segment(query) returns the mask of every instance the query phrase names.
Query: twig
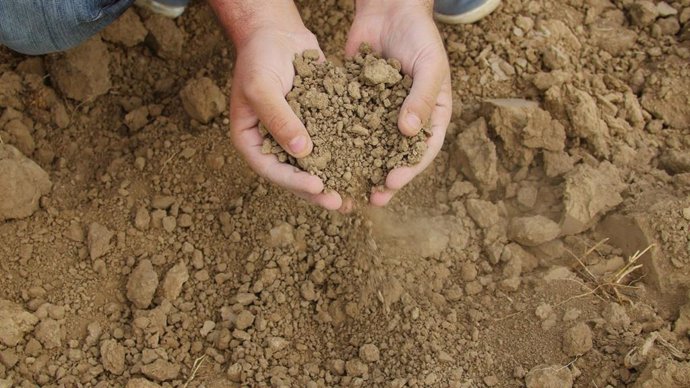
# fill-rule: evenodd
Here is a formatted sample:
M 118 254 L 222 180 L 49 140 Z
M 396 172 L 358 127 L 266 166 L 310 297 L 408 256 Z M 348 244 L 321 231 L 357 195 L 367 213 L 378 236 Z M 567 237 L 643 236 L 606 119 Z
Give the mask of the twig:
M 190 383 L 194 380 L 198 371 L 202 365 L 207 355 L 203 355 L 194 361 L 192 369 L 191 374 L 183 386 L 183 388 L 187 388 Z

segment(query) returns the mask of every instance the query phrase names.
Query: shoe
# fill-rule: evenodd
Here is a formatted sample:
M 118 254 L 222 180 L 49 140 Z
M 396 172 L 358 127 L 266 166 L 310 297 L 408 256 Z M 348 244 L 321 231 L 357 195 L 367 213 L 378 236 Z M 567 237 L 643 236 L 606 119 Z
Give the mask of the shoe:
M 500 4 L 502 0 L 435 0 L 434 5 L 434 16 L 440 22 L 448 24 L 466 24 L 473 23 L 485 17 L 494 11 Z
M 171 18 L 178 18 L 185 10 L 189 0 L 136 0 L 136 5 L 150 10 L 155 13 Z

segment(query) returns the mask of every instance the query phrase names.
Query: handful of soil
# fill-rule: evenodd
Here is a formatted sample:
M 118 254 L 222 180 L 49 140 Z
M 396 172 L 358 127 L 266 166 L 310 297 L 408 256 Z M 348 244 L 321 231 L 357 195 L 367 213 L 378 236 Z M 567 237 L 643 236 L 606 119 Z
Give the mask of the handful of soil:
M 319 53 L 310 49 L 294 59 L 296 74 L 293 88 L 287 96 L 287 100 L 293 110 L 304 124 L 314 143 L 313 152 L 307 157 L 299 160 L 292 157 L 279 146 L 262 126 L 260 126 L 265 138 L 262 152 L 276 154 L 279 160 L 298 167 L 321 178 L 326 187 L 356 199 L 366 198 L 374 186 L 384 185 L 387 174 L 394 168 L 418 164 L 427 148 L 426 141 L 431 132 L 426 128 L 414 137 L 407 137 L 401 134 L 397 125 L 399 111 L 412 85 L 412 78 L 402 75 L 400 62 L 394 59 L 385 60 L 372 54 L 368 48 L 362 47 L 360 53 L 340 67 L 330 62 L 317 63 Z

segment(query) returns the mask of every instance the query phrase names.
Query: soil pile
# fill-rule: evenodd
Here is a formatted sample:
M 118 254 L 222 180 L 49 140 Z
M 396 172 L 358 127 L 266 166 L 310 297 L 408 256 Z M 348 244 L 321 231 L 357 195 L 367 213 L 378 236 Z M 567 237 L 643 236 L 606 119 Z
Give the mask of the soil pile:
M 315 51 L 307 51 L 294 60 L 296 74 L 293 90 L 287 95 L 288 102 L 305 125 L 314 143 L 314 150 L 309 156 L 298 160 L 290 156 L 271 138 L 266 138 L 262 152 L 276 154 L 280 161 L 287 162 L 321 178 L 326 187 L 358 199 L 367 196 L 373 186 L 383 185 L 388 172 L 397 167 L 413 165 L 420 161 L 426 149 L 427 132 L 423 131 L 413 137 L 406 137 L 401 134 L 397 124 L 400 108 L 412 85 L 412 78 L 400 74 L 401 64 L 395 59 L 385 60 L 372 54 L 368 48 L 362 47 L 360 53 L 340 67 L 330 62 L 318 63 L 319 53 Z

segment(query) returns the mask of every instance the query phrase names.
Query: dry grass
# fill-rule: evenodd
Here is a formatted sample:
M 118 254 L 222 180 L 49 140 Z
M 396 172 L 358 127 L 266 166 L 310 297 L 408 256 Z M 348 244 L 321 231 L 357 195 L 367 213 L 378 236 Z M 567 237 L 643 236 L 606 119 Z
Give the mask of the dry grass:
M 191 382 L 195 379 L 197 373 L 201 367 L 206 357 L 206 355 L 205 355 L 196 359 L 193 364 L 190 376 L 189 377 L 183 386 L 183 388 L 187 388 Z
M 616 271 L 602 276 L 596 276 L 589 270 L 584 263 L 584 259 L 605 243 L 609 239 L 604 239 L 596 244 L 579 257 L 571 252 L 568 251 L 578 263 L 581 268 L 581 273 L 592 286 L 585 283 L 577 282 L 589 290 L 582 294 L 576 295 L 561 302 L 557 306 L 564 304 L 572 300 L 592 295 L 596 296 L 603 300 L 614 300 L 620 303 L 626 302 L 633 303 L 627 294 L 626 296 L 625 290 L 633 290 L 638 288 L 635 284 L 639 282 L 645 275 L 630 279 L 630 276 L 638 270 L 643 268 L 642 264 L 638 263 L 639 259 L 651 249 L 654 245 L 650 245 L 643 250 L 639 250 L 629 257 L 625 265 Z

